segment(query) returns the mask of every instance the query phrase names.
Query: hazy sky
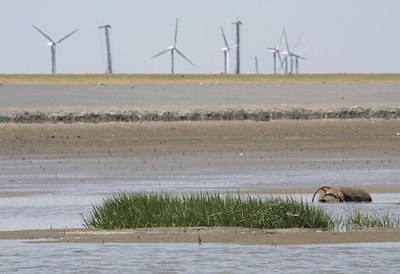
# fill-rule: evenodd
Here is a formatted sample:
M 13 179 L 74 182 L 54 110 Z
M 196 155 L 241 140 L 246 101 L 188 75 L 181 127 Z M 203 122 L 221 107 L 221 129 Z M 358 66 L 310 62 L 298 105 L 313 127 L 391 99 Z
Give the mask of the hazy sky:
M 33 0 L 0 0 L 0 21 L 2 29 L 0 48 L 0 73 L 51 73 L 50 49 L 45 38 L 32 28 L 33 23 L 56 41 L 76 28 L 80 30 L 57 46 L 57 73 L 103 73 L 106 69 L 106 58 L 104 32 L 99 32 L 98 25 L 111 24 L 111 42 L 114 73 L 170 73 L 170 54 L 151 60 L 150 57 L 171 45 L 174 37 L 175 19 L 179 17 L 178 48 L 197 65 L 194 68 L 180 57 L 176 57 L 176 73 L 219 73 L 223 71 L 223 54 L 220 50 L 224 45 L 219 26 L 223 27 L 230 43 L 234 45 L 235 33 L 231 23 L 238 17 L 243 23 L 241 30 L 242 46 L 242 73 L 255 73 L 254 57 L 258 56 L 260 73 L 272 73 L 273 69 L 272 55 L 265 47 L 278 45 L 282 27 L 286 28 L 290 45 L 294 45 L 299 36 L 303 34 L 296 51 L 309 47 L 302 55 L 308 59 L 300 64 L 300 71 L 304 73 L 400 73 L 400 0 L 281 0 L 277 1 L 259 0 L 167 0 Z M 234 55 L 232 51 L 231 60 L 231 71 L 233 71 Z

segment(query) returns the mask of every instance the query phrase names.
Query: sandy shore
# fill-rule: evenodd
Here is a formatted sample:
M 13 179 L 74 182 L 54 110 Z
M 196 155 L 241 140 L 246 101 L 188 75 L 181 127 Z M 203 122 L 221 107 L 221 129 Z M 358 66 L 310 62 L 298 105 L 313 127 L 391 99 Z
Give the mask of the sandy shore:
M 384 165 L 396 167 L 400 166 L 400 119 L 354 119 L 352 120 L 323 120 L 301 121 L 284 120 L 267 122 L 241 121 L 164 122 L 123 123 L 23 124 L 0 124 L 0 158 L 5 159 L 22 159 L 26 161 L 34 159 L 60 159 L 88 155 L 97 155 L 102 158 L 111 155 L 140 155 L 147 159 L 149 165 L 156 167 L 163 164 L 163 158 L 182 159 L 182 154 L 186 162 L 182 164 L 186 169 L 211 166 L 218 170 L 234 170 L 239 166 L 250 170 L 271 169 L 301 165 L 309 165 L 317 157 L 326 159 L 327 165 L 338 165 L 342 168 L 367 165 L 371 168 Z M 54 230 L 35 230 L 8 232 L 0 232 L 0 239 L 15 239 L 63 242 L 168 243 L 198 243 L 199 238 L 205 243 L 278 244 L 306 244 L 374 242 L 400 242 L 400 231 L 365 231 L 341 233 L 333 232 L 320 232 L 305 230 L 283 230 L 271 231 L 234 228 L 161 228 L 159 229 L 139 229 L 123 231 L 103 231 L 80 229 Z M 383 186 L 376 182 L 368 190 L 378 192 L 400 192 L 399 182 Z M 259 192 L 283 192 L 288 193 L 311 192 L 315 189 L 300 188 L 294 189 L 260 189 Z M 228 156 L 236 153 L 247 157 L 243 158 Z M 331 160 L 338 154 L 342 155 L 339 160 Z M 2 196 L 9 196 L 13 193 L 1 193 Z M 266 158 L 270 166 L 266 167 Z
M 353 243 L 380 242 L 400 242 L 400 230 L 378 230 L 364 231 L 342 232 L 326 232 L 314 230 L 290 229 L 267 230 L 243 228 L 213 228 L 196 227 L 192 228 L 157 228 L 122 230 L 110 231 L 85 229 L 47 230 L 14 231 L 6 232 L 0 232 L 0 239 L 14 240 L 14 239 L 47 243 L 51 242 L 64 243 L 194 243 L 192 244 L 223 243 L 247 244 L 256 245 L 287 245 L 310 244 L 330 244 Z

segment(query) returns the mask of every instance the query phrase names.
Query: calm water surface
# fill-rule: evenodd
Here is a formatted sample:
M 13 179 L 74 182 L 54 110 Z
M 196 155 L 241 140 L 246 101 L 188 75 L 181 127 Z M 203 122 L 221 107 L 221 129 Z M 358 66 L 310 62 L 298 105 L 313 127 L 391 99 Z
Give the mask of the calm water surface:
M 49 244 L 27 243 L 15 241 L 2 241 L 0 252 L 0 272 L 5 273 L 166 273 L 397 273 L 400 265 L 400 243 L 387 243 L 324 245 L 273 246 L 248 246 L 228 244 L 204 244 L 200 246 L 193 244 Z
M 131 167 L 139 166 L 135 159 L 116 157 L 86 156 L 81 158 L 69 158 L 64 160 L 38 159 L 27 161 L 19 159 L 11 160 L 0 157 L 0 178 L 1 184 L 0 209 L 0 230 L 5 231 L 10 230 L 82 227 L 82 214 L 87 215 L 90 211 L 93 204 L 98 204 L 107 196 L 117 192 L 133 192 L 144 191 L 181 193 L 198 192 L 202 191 L 226 193 L 231 192 L 236 193 L 240 191 L 254 193 L 262 192 L 267 193 L 275 189 L 316 189 L 323 185 L 336 184 L 340 182 L 345 185 L 358 186 L 359 182 L 363 182 L 362 187 L 376 186 L 379 181 L 381 186 L 390 185 L 395 185 L 400 177 L 400 167 L 378 166 L 372 169 L 359 166 L 354 168 L 344 169 L 340 167 L 320 168 L 292 169 L 285 166 L 281 167 L 270 167 L 266 166 L 262 169 L 256 165 L 247 164 L 245 170 L 237 167 L 229 168 L 203 168 L 193 165 L 179 169 L 175 168 L 171 171 L 169 164 L 177 165 L 166 161 L 160 161 L 168 168 L 153 164 L 137 170 Z M 367 204 L 353 205 L 371 211 L 388 212 L 400 217 L 400 193 L 386 194 L 372 193 L 373 203 Z M 351 210 L 352 205 L 342 204 L 337 205 L 322 205 L 334 213 L 340 213 Z M 311 194 L 297 195 L 299 199 L 311 201 Z M 159 166 L 156 171 L 152 166 Z M 45 166 L 45 172 L 41 167 Z
M 8 85 L 0 87 L 0 111 L 27 109 L 54 110 L 73 110 L 77 111 L 90 109 L 111 110 L 109 109 L 150 110 L 208 109 L 259 107 L 263 108 L 284 107 L 303 107 L 307 108 L 348 107 L 358 106 L 363 107 L 399 107 L 400 97 L 400 85 L 396 84 L 378 85 L 356 85 L 346 84 L 340 85 L 318 84 L 316 85 L 263 85 L 259 86 L 249 85 L 228 86 L 224 85 L 198 86 L 139 86 L 133 88 L 129 86 L 30 86 Z

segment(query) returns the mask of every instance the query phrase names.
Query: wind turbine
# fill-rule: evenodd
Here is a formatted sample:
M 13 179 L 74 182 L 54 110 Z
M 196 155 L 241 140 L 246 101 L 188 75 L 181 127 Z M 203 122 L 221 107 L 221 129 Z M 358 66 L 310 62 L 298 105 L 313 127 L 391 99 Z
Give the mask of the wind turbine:
M 289 58 L 291 62 L 291 54 L 287 37 L 285 29 L 283 29 L 283 35 L 285 39 L 286 49 L 286 50 L 281 53 L 285 57 L 282 62 L 281 60 L 281 65 L 279 69 L 279 71 L 281 70 L 284 65 L 285 65 L 285 74 L 288 74 L 288 60 Z
M 57 41 L 56 42 L 45 33 L 34 25 L 32 25 L 34 29 L 35 29 L 40 33 L 46 38 L 47 38 L 49 42 L 48 43 L 47 45 L 51 47 L 51 54 L 52 70 L 52 74 L 55 74 L 56 72 L 56 45 L 60 43 L 73 34 L 79 30 L 77 29 L 76 29 L 67 35 Z
M 165 53 L 170 52 L 171 52 L 171 74 L 174 74 L 174 55 L 175 51 L 177 53 L 188 62 L 193 66 L 195 67 L 195 64 L 188 59 L 176 46 L 177 41 L 178 23 L 178 17 L 176 20 L 175 34 L 174 43 L 166 49 L 157 54 L 150 58 L 152 59 L 157 57 Z
M 295 73 L 298 74 L 299 72 L 299 59 L 304 60 L 305 60 L 307 59 L 300 55 L 300 54 L 304 52 L 307 48 L 306 48 L 296 54 L 294 53 L 292 53 L 292 55 L 295 61 L 294 64 L 295 62 Z
M 229 54 L 230 50 L 234 48 L 234 47 L 229 46 L 229 44 L 228 43 L 222 27 L 220 27 L 221 29 L 222 35 L 224 40 L 225 46 L 225 47 L 220 49 L 224 52 L 224 72 L 225 74 L 229 73 Z
M 299 72 L 299 60 L 305 60 L 307 59 L 300 55 L 309 47 L 307 47 L 300 51 L 296 53 L 294 53 L 295 50 L 299 42 L 302 37 L 302 35 L 301 34 L 297 41 L 290 54 L 291 54 L 292 59 L 291 61 L 292 63 L 294 58 L 295 74 L 298 74 Z
M 280 38 L 279 43 L 276 48 L 268 47 L 267 48 L 273 55 L 274 70 L 274 74 L 277 74 L 277 68 L 276 64 L 277 62 L 277 58 L 278 56 L 281 66 L 282 64 L 282 62 L 280 49 L 282 42 L 282 41 L 285 31 L 284 27 Z
M 306 48 L 299 52 L 298 53 L 294 53 L 295 50 L 302 37 L 302 33 L 299 37 L 294 46 L 292 50 L 290 50 L 290 49 L 286 33 L 285 31 L 284 33 L 286 44 L 286 51 L 282 52 L 282 55 L 285 55 L 285 59 L 284 59 L 283 63 L 285 63 L 285 69 L 286 75 L 288 72 L 288 63 L 290 60 L 290 74 L 296 73 L 297 75 L 298 71 L 299 63 L 299 59 L 306 60 L 305 58 L 300 55 L 303 52 L 308 48 Z M 295 68 L 292 67 L 295 66 Z

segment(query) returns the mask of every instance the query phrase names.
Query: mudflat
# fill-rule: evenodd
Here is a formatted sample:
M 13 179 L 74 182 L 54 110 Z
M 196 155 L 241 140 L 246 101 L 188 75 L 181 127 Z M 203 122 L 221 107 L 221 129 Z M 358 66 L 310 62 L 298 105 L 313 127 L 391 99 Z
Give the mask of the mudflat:
M 175 170 L 183 170 L 204 173 L 219 173 L 228 174 L 239 170 L 247 172 L 257 172 L 261 170 L 279 170 L 288 171 L 300 168 L 314 170 L 331 169 L 338 172 L 349 169 L 371 170 L 375 169 L 396 170 L 400 164 L 400 119 L 352 119 L 348 120 L 283 120 L 266 122 L 244 121 L 153 122 L 120 123 L 22 124 L 0 124 L 0 158 L 27 161 L 35 159 L 59 159 L 94 157 L 100 158 L 119 157 L 124 158 L 135 157 L 142 163 L 130 163 L 138 166 L 134 175 L 149 174 L 156 170 L 162 173 L 162 168 L 170 167 Z M 270 193 L 298 193 L 311 192 L 322 185 L 316 180 L 317 184 L 291 185 L 281 188 L 278 183 L 272 182 L 273 188 L 257 187 L 251 191 Z M 377 181 L 369 182 L 357 182 L 357 187 L 365 187 L 370 191 L 381 193 L 400 192 L 400 185 L 393 178 L 388 182 Z M 122 160 L 110 167 L 115 170 L 126 168 Z M 104 166 L 99 165 L 96 169 L 104 171 Z M 234 188 L 234 193 L 241 190 Z
M 214 153 L 228 147 L 238 147 L 248 151 L 256 151 L 261 149 L 292 150 L 304 148 L 302 155 L 306 156 L 310 153 L 323 155 L 325 150 L 337 150 L 346 151 L 347 148 L 373 156 L 380 153 L 391 154 L 397 154 L 400 149 L 400 119 L 375 119 L 321 120 L 283 120 L 266 122 L 244 121 L 211 121 L 179 122 L 87 123 L 66 123 L 22 124 L 6 123 L 0 124 L 0 156 L 29 155 L 52 155 L 84 153 L 129 153 L 144 152 L 148 154 L 156 154 L 170 147 L 169 153 L 179 154 L 184 150 L 191 147 L 194 151 L 205 150 Z M 311 146 L 314 150 L 306 150 Z
M 186 178 L 186 182 L 204 176 L 183 190 L 197 190 L 200 182 L 208 181 L 207 174 L 218 181 L 223 177 L 230 177 L 212 190 L 218 191 L 221 185 L 224 192 L 242 193 L 283 194 L 312 193 L 320 186 L 334 182 L 365 188 L 372 193 L 400 193 L 399 175 L 400 157 L 400 125 L 397 88 L 400 82 L 400 74 L 386 75 L 337 75 L 269 76 L 176 75 L 172 77 L 165 75 L 117 75 L 110 77 L 99 75 L 80 76 L 76 75 L 1 75 L 0 132 L 0 176 L 2 187 L 0 198 L 36 197 L 39 192 L 48 196 L 55 189 L 73 188 L 68 194 L 85 187 L 95 189 L 106 186 L 107 193 L 113 189 L 113 183 L 131 178 L 135 181 L 156 183 L 165 177 L 167 183 L 178 178 Z M 202 228 L 161 228 L 106 231 L 79 228 L 12 231 L 0 231 L 0 239 L 14 239 L 64 242 L 167 243 L 179 242 L 188 243 L 306 244 L 373 242 L 400 242 L 400 230 L 383 230 L 336 232 L 294 229 L 288 230 L 261 230 L 241 228 Z M 398 202 L 389 205 L 397 210 Z M 232 178 L 237 180 L 231 184 L 225 184 Z M 172 191 L 181 187 L 178 181 Z M 116 122 L 123 119 L 129 122 Z
M 398 167 L 400 163 L 400 119 L 352 119 L 350 120 L 283 120 L 266 122 L 244 121 L 153 122 L 112 123 L 0 124 L 0 158 L 5 159 L 17 159 L 25 161 L 40 159 L 64 159 L 94 155 L 101 157 L 139 155 L 147 160 L 147 169 L 138 169 L 137 174 L 161 167 L 166 159 L 172 159 L 185 170 L 203 170 L 203 172 L 234 172 L 237 168 L 251 172 L 264 169 L 290 169 L 299 166 L 311 166 L 316 164 L 314 159 L 319 159 L 318 164 L 339 170 L 357 167 L 361 168 Z M 273 231 L 236 228 L 155 228 L 123 231 L 102 231 L 85 229 L 47 230 L 32 230 L 8 232 L 0 232 L 0 239 L 15 239 L 74 242 L 194 242 L 201 241 L 205 243 L 282 244 L 338 243 L 359 242 L 400 242 L 400 230 L 394 230 L 343 232 L 325 232 L 305 230 L 281 230 Z M 242 192 L 271 193 L 309 193 L 315 190 L 314 186 L 295 185 L 282 188 L 278 186 L 274 188 L 256 188 Z M 396 182 L 383 185 L 378 182 L 368 184 L 367 189 L 372 192 L 400 192 L 400 185 Z M 11 196 L 13 193 L 2 193 L 2 196 Z M 119 168 L 117 163 L 115 169 Z

